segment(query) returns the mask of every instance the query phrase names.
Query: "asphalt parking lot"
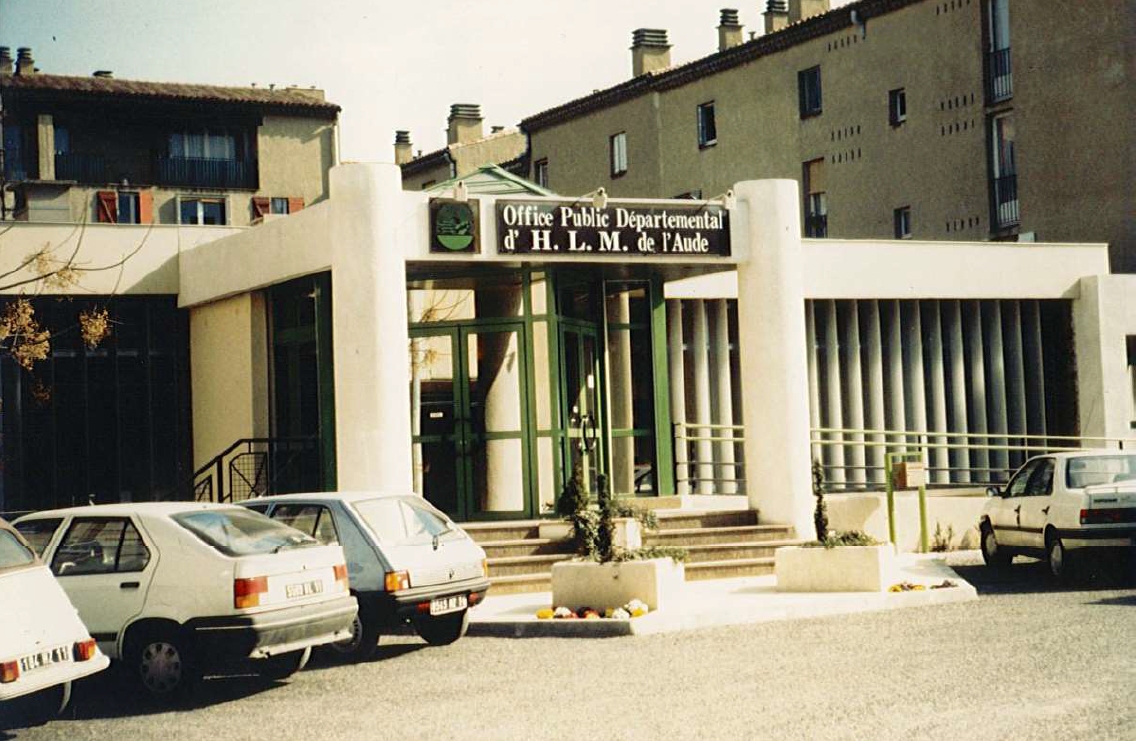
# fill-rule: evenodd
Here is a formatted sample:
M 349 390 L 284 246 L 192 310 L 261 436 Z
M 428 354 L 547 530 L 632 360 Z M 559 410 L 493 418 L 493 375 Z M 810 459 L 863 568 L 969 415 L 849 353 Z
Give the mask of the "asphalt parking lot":
M 172 709 L 145 703 L 124 676 L 114 671 L 85 680 L 66 716 L 37 727 L 0 730 L 0 738 L 39 739 L 89 738 L 254 739 L 303 736 L 325 739 L 502 739 L 797 738 L 856 739 L 967 738 L 971 739 L 1136 738 L 1136 640 L 1136 584 L 1131 574 L 1108 573 L 1071 588 L 1048 580 L 1043 565 L 1021 559 L 1006 571 L 992 573 L 968 556 L 953 559 L 957 571 L 979 588 L 980 600 L 960 604 L 647 636 L 587 640 L 467 638 L 450 647 L 434 648 L 409 635 L 385 639 L 375 662 L 343 666 L 322 658 L 287 683 L 272 683 L 249 677 L 206 681 L 193 702 Z

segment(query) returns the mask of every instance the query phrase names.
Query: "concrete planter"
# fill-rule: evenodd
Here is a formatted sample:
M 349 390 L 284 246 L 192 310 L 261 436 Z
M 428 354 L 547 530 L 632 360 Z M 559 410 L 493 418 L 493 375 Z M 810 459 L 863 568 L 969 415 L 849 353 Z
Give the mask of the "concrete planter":
M 553 605 L 577 610 L 583 607 L 591 607 L 601 610 L 610 607 L 618 607 L 636 598 L 647 604 L 652 611 L 679 604 L 686 581 L 684 565 L 669 558 L 654 559 L 600 564 L 588 561 L 570 561 L 553 563 L 551 574 Z
M 884 592 L 896 577 L 895 548 L 890 544 L 872 546 L 841 546 L 832 548 L 795 546 L 778 548 L 775 553 L 775 572 L 778 592 Z
M 614 544 L 618 547 L 630 550 L 639 549 L 642 545 L 642 533 L 640 523 L 633 518 L 614 518 L 615 527 Z M 539 537 L 543 539 L 562 540 L 571 538 L 571 524 L 563 520 L 540 521 L 538 527 Z

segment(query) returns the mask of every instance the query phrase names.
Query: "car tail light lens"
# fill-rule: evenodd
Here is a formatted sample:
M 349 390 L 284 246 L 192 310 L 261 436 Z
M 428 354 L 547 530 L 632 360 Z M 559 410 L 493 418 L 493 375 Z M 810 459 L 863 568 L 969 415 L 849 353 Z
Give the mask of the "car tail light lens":
M 1103 508 L 1099 509 L 1080 509 L 1080 524 L 1107 524 L 1131 522 L 1136 521 L 1136 508 Z
M 335 581 L 342 591 L 347 591 L 349 586 L 348 570 L 346 564 L 336 564 L 333 569 Z
M 397 571 L 395 572 L 387 572 L 385 575 L 385 589 L 389 592 L 404 590 L 410 588 L 410 579 L 407 571 Z
M 20 676 L 18 661 L 11 661 L 9 662 L 0 663 L 0 683 L 10 683 L 16 681 Z
M 74 643 L 73 654 L 75 661 L 86 661 L 92 659 L 96 654 L 96 642 L 93 638 Z
M 239 578 L 234 580 L 234 604 L 237 609 L 256 607 L 260 604 L 260 595 L 267 593 L 268 589 L 267 577 L 262 576 L 251 578 Z

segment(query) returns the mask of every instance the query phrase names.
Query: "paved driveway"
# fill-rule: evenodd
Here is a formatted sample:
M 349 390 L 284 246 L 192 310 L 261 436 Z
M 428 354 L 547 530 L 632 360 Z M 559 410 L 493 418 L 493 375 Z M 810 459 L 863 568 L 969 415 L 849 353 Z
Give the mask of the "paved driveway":
M 629 739 L 682 738 L 969 739 L 1136 738 L 1136 589 L 1131 578 L 1100 579 L 1075 589 L 1054 587 L 1039 564 L 1022 562 L 997 575 L 963 557 L 956 568 L 983 593 L 978 601 L 954 605 L 659 635 L 596 640 L 467 638 L 448 648 L 429 648 L 411 635 L 388 640 L 377 661 L 348 667 L 321 660 L 287 684 L 273 684 L 250 678 L 209 681 L 195 705 L 170 712 L 140 703 L 130 685 L 115 673 L 86 681 L 68 719 L 11 733 L 27 739 L 97 738 L 232 739 L 310 738 L 329 739 Z

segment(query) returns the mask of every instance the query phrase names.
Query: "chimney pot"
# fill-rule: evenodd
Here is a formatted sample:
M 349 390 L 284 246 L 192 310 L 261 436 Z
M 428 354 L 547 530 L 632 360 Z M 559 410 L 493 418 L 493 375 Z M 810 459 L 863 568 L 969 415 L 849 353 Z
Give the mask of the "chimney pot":
M 17 49 L 16 70 L 16 74 L 21 75 L 29 75 L 35 73 L 34 60 L 32 54 L 32 49 L 29 47 L 21 47 Z
M 395 164 L 401 165 L 412 160 L 414 155 L 410 138 L 410 132 L 406 130 L 396 130 L 394 144 Z
M 633 77 L 665 69 L 670 67 L 670 48 L 667 31 L 663 29 L 653 29 L 641 28 L 633 31 L 632 55 Z
M 479 104 L 458 103 L 451 105 L 447 131 L 447 144 L 464 144 L 483 139 L 483 118 L 482 118 Z
M 830 10 L 830 4 L 829 0 L 788 0 L 788 23 L 791 24 L 819 15 L 826 13 Z M 785 5 L 784 0 L 781 0 L 780 4 Z
M 719 51 L 723 51 L 734 46 L 741 45 L 744 41 L 743 28 L 738 19 L 738 13 L 736 9 L 725 8 L 720 10 L 720 23 L 718 27 Z
M 11 52 L 10 47 L 4 46 L 0 46 L 0 74 L 10 74 L 13 70 L 13 60 L 11 56 Z
M 776 32 L 786 27 L 789 23 L 789 10 L 785 0 L 768 0 L 766 6 L 766 10 L 763 14 L 764 18 L 764 32 L 768 34 Z

